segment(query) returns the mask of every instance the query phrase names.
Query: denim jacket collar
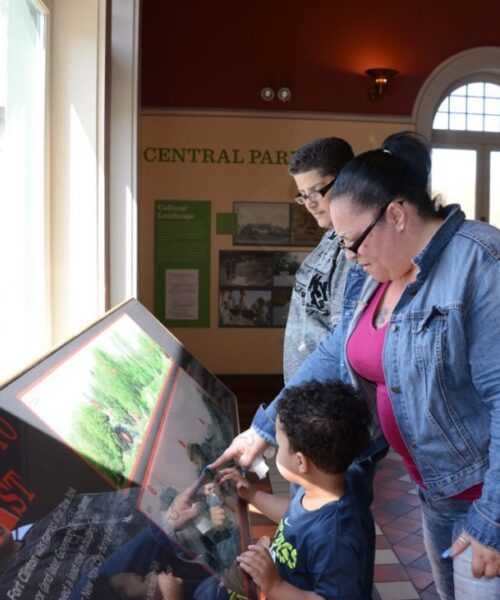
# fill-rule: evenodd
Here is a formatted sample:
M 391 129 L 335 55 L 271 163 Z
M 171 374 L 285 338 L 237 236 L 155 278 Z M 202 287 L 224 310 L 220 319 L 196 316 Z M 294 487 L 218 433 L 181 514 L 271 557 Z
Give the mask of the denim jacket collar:
M 444 208 L 445 218 L 442 224 L 423 249 L 416 255 L 412 261 L 414 265 L 418 268 L 418 272 L 416 282 L 424 282 L 436 259 L 444 248 L 449 242 L 453 236 L 463 223 L 465 219 L 465 215 L 458 204 L 453 204 Z

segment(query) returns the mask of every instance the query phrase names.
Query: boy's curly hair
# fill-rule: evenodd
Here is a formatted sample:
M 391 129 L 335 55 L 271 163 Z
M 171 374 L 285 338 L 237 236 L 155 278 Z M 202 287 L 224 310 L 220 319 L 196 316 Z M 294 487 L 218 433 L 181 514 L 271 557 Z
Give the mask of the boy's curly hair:
M 278 405 L 278 415 L 288 438 L 291 451 L 301 452 L 321 470 L 331 474 L 342 473 L 365 448 L 369 441 L 369 429 L 372 419 L 371 411 L 365 399 L 351 386 L 338 381 L 326 381 L 322 382 L 313 380 L 302 385 L 289 387 L 285 389 Z

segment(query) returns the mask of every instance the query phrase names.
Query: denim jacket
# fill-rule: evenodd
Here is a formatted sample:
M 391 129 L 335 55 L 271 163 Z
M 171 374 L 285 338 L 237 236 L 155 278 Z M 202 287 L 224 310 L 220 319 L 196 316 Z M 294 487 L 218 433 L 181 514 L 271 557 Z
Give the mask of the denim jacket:
M 426 246 L 413 260 L 419 271 L 415 281 L 407 285 L 394 310 L 387 331 L 383 353 L 383 365 L 388 392 L 402 437 L 419 470 L 425 486 L 424 494 L 433 501 L 452 496 L 484 481 L 481 498 L 472 504 L 464 526 L 465 530 L 478 541 L 500 552 L 500 230 L 485 223 L 466 220 L 458 205 L 451 205 L 441 226 Z M 287 385 L 297 385 L 306 380 L 340 379 L 353 384 L 365 392 L 375 408 L 375 387 L 350 369 L 346 357 L 346 345 L 350 335 L 378 284 L 357 265 L 350 270 L 345 289 L 342 322 L 303 364 Z M 274 423 L 280 394 L 268 408 L 260 407 L 251 426 L 270 443 L 274 441 Z M 374 454 L 384 442 L 377 425 L 365 455 Z

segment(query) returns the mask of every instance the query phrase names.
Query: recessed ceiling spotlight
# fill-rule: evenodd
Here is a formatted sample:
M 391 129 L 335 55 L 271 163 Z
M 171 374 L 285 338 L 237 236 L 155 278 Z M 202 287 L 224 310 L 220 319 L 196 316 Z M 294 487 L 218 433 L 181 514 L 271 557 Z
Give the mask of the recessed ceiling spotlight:
M 292 96 L 291 90 L 287 87 L 282 87 L 278 90 L 277 95 L 278 97 L 282 102 L 286 102 L 291 100 L 291 96 Z
M 274 90 L 270 87 L 263 87 L 261 91 L 261 98 L 265 101 L 270 101 L 274 98 L 275 94 Z

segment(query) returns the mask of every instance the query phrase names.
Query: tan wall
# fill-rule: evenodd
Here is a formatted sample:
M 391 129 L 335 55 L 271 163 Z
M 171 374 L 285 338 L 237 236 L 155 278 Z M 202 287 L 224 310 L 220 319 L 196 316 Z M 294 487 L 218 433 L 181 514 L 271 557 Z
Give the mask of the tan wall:
M 373 122 L 357 120 L 348 121 L 287 118 L 157 115 L 142 115 L 141 120 L 141 138 L 139 166 L 139 299 L 150 311 L 154 309 L 153 253 L 154 211 L 153 204 L 156 199 L 183 200 L 209 200 L 212 204 L 211 300 L 211 326 L 207 328 L 171 328 L 175 336 L 213 373 L 269 374 L 282 372 L 282 350 L 284 329 L 231 329 L 218 327 L 218 250 L 233 249 L 231 235 L 216 235 L 216 212 L 232 212 L 233 201 L 290 202 L 295 192 L 295 187 L 285 165 L 269 165 L 249 164 L 250 149 L 271 150 L 271 157 L 276 149 L 290 151 L 315 138 L 332 135 L 348 139 L 356 153 L 376 147 L 391 133 L 405 129 L 413 129 L 413 123 L 399 120 Z M 203 164 L 144 161 L 143 152 L 146 147 L 212 148 L 216 151 L 238 149 L 240 157 L 245 159 L 245 164 Z M 234 249 L 276 250 L 283 247 L 238 246 Z M 294 246 L 293 250 L 311 250 Z

